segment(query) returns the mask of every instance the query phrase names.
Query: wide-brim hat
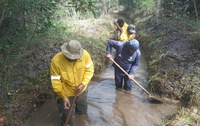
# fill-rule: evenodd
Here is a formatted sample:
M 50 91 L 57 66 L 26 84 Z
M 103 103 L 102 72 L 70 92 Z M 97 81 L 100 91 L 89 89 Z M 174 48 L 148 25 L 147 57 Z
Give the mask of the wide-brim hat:
M 83 48 L 81 46 L 80 42 L 76 40 L 72 40 L 67 43 L 64 43 L 61 47 L 61 49 L 63 53 L 67 58 L 72 59 L 78 59 L 82 57 L 83 53 Z

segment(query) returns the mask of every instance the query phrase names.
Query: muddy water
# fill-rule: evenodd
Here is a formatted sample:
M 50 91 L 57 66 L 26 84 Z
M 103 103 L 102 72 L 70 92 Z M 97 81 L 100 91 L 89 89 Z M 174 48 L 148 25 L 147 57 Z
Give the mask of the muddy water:
M 133 83 L 132 91 L 127 92 L 123 90 L 115 90 L 113 69 L 111 66 L 101 74 L 94 79 L 90 84 L 88 88 L 88 110 L 87 115 L 83 116 L 73 114 L 74 121 L 76 124 L 76 126 L 154 126 L 158 124 L 162 123 L 162 119 L 175 113 L 177 109 L 177 104 L 171 102 L 167 102 L 162 104 L 155 104 L 149 103 L 146 99 L 147 95 L 140 90 L 138 86 Z M 54 97 L 48 101 L 38 110 L 33 113 L 31 118 L 25 126 L 60 126 L 60 119 L 58 111 L 56 105 Z M 137 70 L 135 78 L 139 82 L 145 87 L 146 79 L 148 75 L 147 70 L 146 72 L 147 67 L 146 62 L 142 56 L 140 68 Z

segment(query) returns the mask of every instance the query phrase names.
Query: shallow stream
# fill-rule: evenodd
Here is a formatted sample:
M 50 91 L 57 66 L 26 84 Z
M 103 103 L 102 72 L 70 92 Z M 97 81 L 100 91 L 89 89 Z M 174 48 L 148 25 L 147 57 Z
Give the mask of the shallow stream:
M 91 82 L 88 87 L 88 110 L 86 116 L 82 116 L 73 114 L 74 121 L 76 122 L 76 126 L 154 126 L 161 123 L 163 119 L 175 113 L 176 113 L 178 105 L 174 102 L 163 102 L 163 104 L 154 104 L 150 103 L 146 100 L 148 96 L 136 85 L 133 83 L 132 91 L 127 92 L 123 90 L 115 90 L 114 79 L 114 71 L 112 66 L 110 65 L 106 70 L 94 78 Z M 52 98 L 45 103 L 42 107 L 33 113 L 31 118 L 26 126 L 60 126 L 60 117 L 57 108 L 56 103 L 56 99 Z M 148 75 L 146 61 L 142 55 L 140 67 L 137 69 L 135 77 L 136 80 L 145 87 L 146 79 Z

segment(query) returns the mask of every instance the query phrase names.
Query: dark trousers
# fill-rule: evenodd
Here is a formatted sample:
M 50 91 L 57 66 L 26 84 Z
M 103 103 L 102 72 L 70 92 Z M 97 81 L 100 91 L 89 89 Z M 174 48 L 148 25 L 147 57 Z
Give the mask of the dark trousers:
M 132 86 L 132 82 L 131 81 L 126 74 L 123 74 L 125 73 L 118 68 L 115 68 L 115 75 L 114 73 L 115 77 L 115 82 L 116 88 L 125 88 L 123 89 L 128 91 L 131 90 Z
M 78 114 L 87 114 L 87 91 L 85 91 L 82 93 L 78 96 L 77 96 L 75 104 L 73 110 L 75 109 L 75 112 Z M 61 119 L 61 126 L 64 126 L 66 119 L 68 115 L 70 109 L 65 110 L 64 108 L 64 104 L 62 99 L 60 97 L 59 99 L 58 97 L 57 102 L 58 109 L 62 116 Z M 75 122 L 74 122 L 72 117 L 73 113 L 73 112 L 72 110 L 68 124 L 70 126 L 75 126 Z M 74 97 L 74 96 L 70 97 L 69 98 L 70 103 L 72 106 L 72 104 Z

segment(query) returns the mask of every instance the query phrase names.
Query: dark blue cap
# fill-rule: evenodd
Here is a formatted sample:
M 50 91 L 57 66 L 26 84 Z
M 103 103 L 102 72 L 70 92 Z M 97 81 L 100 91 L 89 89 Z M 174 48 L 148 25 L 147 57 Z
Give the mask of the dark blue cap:
M 139 43 L 136 39 L 132 39 L 128 41 L 127 40 L 126 45 L 128 49 L 132 49 L 136 50 L 139 49 Z

